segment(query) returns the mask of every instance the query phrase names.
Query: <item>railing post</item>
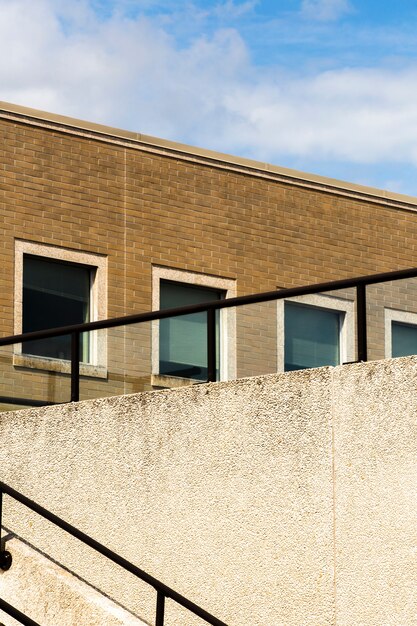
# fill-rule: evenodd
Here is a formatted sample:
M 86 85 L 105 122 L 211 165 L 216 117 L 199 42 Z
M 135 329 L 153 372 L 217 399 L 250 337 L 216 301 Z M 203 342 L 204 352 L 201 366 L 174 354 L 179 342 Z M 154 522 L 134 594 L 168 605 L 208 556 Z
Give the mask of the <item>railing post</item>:
M 3 549 L 3 540 L 0 540 L 0 570 L 6 571 L 11 568 L 12 562 L 12 558 L 11 553 Z M 2 515 L 3 495 L 3 491 L 0 487 L 0 534 L 1 536 L 2 520 Z
M 156 613 L 155 626 L 164 626 L 164 621 L 165 601 L 165 596 L 163 592 L 159 590 L 157 590 L 157 596 Z
M 79 369 L 80 355 L 80 334 L 77 330 L 71 334 L 71 397 L 70 402 L 79 402 Z
M 358 361 L 367 361 L 367 330 L 366 307 L 366 284 L 360 284 L 356 286 L 357 296 L 356 306 L 357 314 L 357 339 Z
M 207 310 L 207 382 L 216 382 L 216 322 L 215 324 L 216 316 L 216 311 L 213 307 Z

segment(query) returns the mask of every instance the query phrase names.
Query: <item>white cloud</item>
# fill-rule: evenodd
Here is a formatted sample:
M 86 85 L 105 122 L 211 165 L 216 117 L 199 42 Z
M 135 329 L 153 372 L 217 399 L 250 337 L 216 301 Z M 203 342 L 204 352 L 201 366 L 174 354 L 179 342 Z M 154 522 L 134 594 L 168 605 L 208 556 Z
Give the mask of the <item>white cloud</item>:
M 354 163 L 374 163 L 384 161 L 410 161 L 417 165 L 417 112 L 414 103 L 417 93 L 417 68 L 410 68 L 401 72 L 362 69 L 327 72 L 306 79 L 288 78 L 274 87 L 260 84 L 250 93 L 243 93 L 240 86 L 238 93 L 229 96 L 228 105 L 243 119 L 250 122 L 245 125 L 248 145 L 256 143 L 267 159 L 272 155 L 300 155 L 311 158 L 349 160 Z
M 239 17 L 252 11 L 258 3 L 258 0 L 247 0 L 243 2 L 239 3 L 234 2 L 234 0 L 226 0 L 216 5 L 214 10 L 217 15 L 222 18 L 233 19 L 239 18 Z
M 202 36 L 182 47 L 164 31 L 159 22 L 150 18 L 129 19 L 119 14 L 99 22 L 90 10 L 87 1 L 71 3 L 71 13 L 57 12 L 57 2 L 50 0 L 0 0 L 0 99 L 25 105 L 139 131 L 192 144 L 284 164 L 287 157 L 329 160 L 349 160 L 353 163 L 408 162 L 417 165 L 417 66 L 398 71 L 383 69 L 354 69 L 336 70 L 305 77 L 268 72 L 252 66 L 247 48 L 238 33 L 232 29 L 219 30 L 209 37 Z
M 305 18 L 321 21 L 334 21 L 351 12 L 352 8 L 348 0 L 302 0 L 301 9 L 302 14 Z

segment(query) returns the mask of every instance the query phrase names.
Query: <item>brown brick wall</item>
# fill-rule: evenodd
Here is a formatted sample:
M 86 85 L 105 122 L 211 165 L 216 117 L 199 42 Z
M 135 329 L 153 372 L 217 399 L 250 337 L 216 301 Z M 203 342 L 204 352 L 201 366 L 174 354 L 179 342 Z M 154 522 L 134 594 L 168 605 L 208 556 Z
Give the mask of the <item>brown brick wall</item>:
M 85 137 L 0 118 L 0 212 L 3 230 L 0 251 L 1 272 L 0 281 L 1 336 L 13 334 L 14 262 L 14 238 L 106 255 L 108 259 L 108 315 L 112 317 L 149 310 L 151 306 L 151 269 L 153 264 L 236 279 L 238 295 L 403 268 L 416 266 L 417 226 L 416 214 L 406 210 L 295 185 L 180 158 Z M 149 328 L 146 349 L 138 348 L 138 341 L 109 342 L 109 368 L 115 391 L 135 391 L 143 387 L 143 380 L 151 374 Z M 275 329 L 269 306 L 268 311 L 268 322 L 254 330 L 257 314 L 237 324 L 240 354 L 253 354 L 239 363 L 238 372 L 259 373 L 274 370 L 274 357 L 265 357 L 275 340 Z M 94 380 L 84 386 L 86 396 L 104 388 L 105 382 Z M 256 353 L 260 355 L 257 363 L 249 363 Z M 28 376 L 34 380 L 41 374 L 32 372 Z M 64 378 L 56 373 L 48 378 Z M 32 384 L 25 379 L 26 390 Z

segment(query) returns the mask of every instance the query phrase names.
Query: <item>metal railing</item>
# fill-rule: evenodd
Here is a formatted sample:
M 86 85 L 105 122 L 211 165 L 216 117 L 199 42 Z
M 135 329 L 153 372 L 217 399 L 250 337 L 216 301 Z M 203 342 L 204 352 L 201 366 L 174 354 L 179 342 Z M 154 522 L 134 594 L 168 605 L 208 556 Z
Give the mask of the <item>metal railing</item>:
M 146 583 L 154 588 L 157 592 L 155 626 L 164 626 L 165 606 L 165 599 L 171 599 L 212 626 L 228 626 L 226 624 L 180 594 L 130 562 L 51 512 L 14 489 L 0 481 L 0 529 L 2 520 L 2 514 L 3 494 L 6 494 L 68 533 Z M 0 608 L 23 624 L 30 626 L 40 626 L 36 622 L 0 598 Z M 12 563 L 11 554 L 2 547 L 0 554 L 0 569 L 7 571 Z
M 112 328 L 164 319 L 187 314 L 207 312 L 207 382 L 214 382 L 216 378 L 216 327 L 215 314 L 216 310 L 265 302 L 350 288 L 356 288 L 356 311 L 357 361 L 367 361 L 366 286 L 375 284 L 417 277 L 417 267 L 408 269 L 303 286 L 220 300 L 216 300 L 204 303 L 137 314 L 52 329 L 31 332 L 7 337 L 0 339 L 0 347 L 30 341 L 44 339 L 66 335 L 71 335 L 71 388 L 70 401 L 78 401 L 80 396 L 80 335 L 86 332 Z M 39 405 L 48 403 L 37 402 Z
M 217 345 L 216 340 L 216 311 L 223 309 L 339 290 L 352 288 L 356 288 L 356 325 L 357 361 L 368 361 L 366 302 L 366 286 L 417 277 L 417 267 L 408 269 L 292 288 L 220 300 L 177 308 L 173 308 L 46 330 L 21 334 L 0 339 L 0 347 L 37 340 L 67 335 L 71 335 L 71 401 L 78 401 L 80 388 L 80 335 L 86 332 L 148 322 L 188 314 L 206 312 L 207 316 L 207 382 L 214 382 L 216 378 Z M 85 534 L 7 485 L 0 483 L 0 524 L 3 492 L 7 494 L 58 526 L 153 587 L 157 593 L 155 626 L 164 626 L 165 598 L 170 598 L 207 622 L 216 626 L 226 626 L 225 624 L 153 577 Z M 0 598 L 0 608 L 23 624 L 40 626 Z M 22 400 L 23 405 L 42 406 L 51 402 L 1 397 L 0 401 Z M 0 568 L 7 570 L 11 563 L 11 558 L 8 552 L 4 550 L 0 552 Z

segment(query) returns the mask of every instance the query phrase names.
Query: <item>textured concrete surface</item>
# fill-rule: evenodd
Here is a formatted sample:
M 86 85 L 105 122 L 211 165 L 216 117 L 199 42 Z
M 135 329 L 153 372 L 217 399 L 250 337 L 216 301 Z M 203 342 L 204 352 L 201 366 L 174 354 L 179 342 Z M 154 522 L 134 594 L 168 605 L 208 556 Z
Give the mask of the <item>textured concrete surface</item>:
M 414 358 L 393 360 L 367 366 L 335 370 L 334 378 L 335 393 L 334 402 L 335 426 L 335 460 L 337 591 L 337 626 L 363 625 L 370 626 L 412 626 L 417 624 L 417 366 Z
M 415 594 L 417 579 L 415 556 L 417 518 L 414 498 L 416 482 L 415 442 L 417 359 L 405 359 L 314 370 L 107 399 L 0 415 L 4 442 L 1 459 L 2 479 L 92 535 L 232 626 L 260 625 L 287 626 L 416 626 Z M 23 510 L 5 498 L 5 525 L 149 623 L 154 619 L 155 593 L 138 583 Z M 167 603 L 167 626 L 192 626 L 202 623 Z
M 91 587 L 17 538 L 9 540 L 7 546 L 14 560 L 10 570 L 0 573 L 0 597 L 44 626 L 73 626 L 81 624 L 92 626 L 145 626 L 144 622 L 138 619 Z M 1 612 L 0 621 L 6 626 L 13 626 L 19 622 Z

